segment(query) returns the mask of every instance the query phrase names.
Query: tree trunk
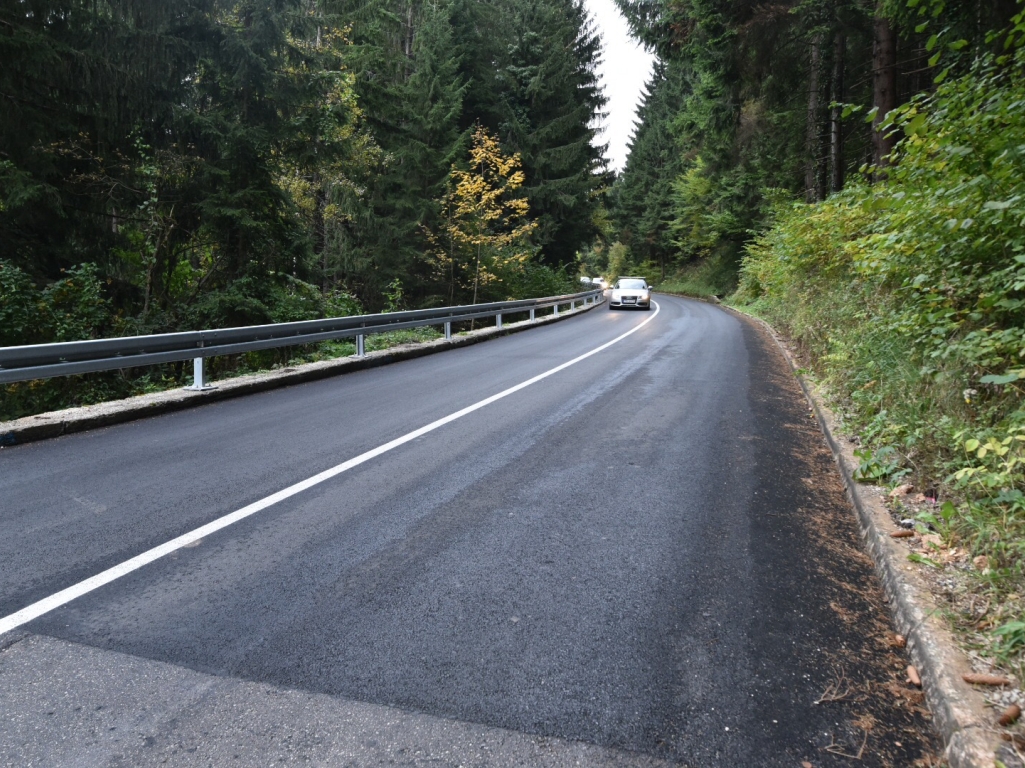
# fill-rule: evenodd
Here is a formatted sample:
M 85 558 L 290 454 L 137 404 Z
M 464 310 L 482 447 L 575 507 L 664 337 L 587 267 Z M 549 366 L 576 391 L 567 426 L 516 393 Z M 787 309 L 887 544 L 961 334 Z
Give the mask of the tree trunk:
M 894 147 L 894 138 L 886 135 L 880 128 L 887 114 L 897 106 L 897 37 L 888 20 L 882 14 L 881 4 L 877 9 L 874 24 L 873 65 L 873 106 L 877 109 L 873 123 L 873 164 L 880 169 L 888 162 L 886 158 Z
M 840 105 L 844 99 L 844 76 L 846 45 L 845 34 L 838 29 L 834 37 L 832 87 L 832 100 L 834 104 L 831 111 L 830 120 L 830 192 L 836 192 L 842 190 L 845 182 L 844 175 L 845 169 L 843 147 L 843 140 L 842 109 Z
M 476 305 L 477 301 L 479 276 L 479 271 L 481 255 L 481 245 L 478 244 L 476 260 L 473 296 L 472 304 Z
M 407 58 L 411 58 L 412 54 L 413 36 L 413 6 L 411 2 L 407 8 L 407 13 L 406 26 L 404 38 L 404 53 Z
M 811 52 L 807 114 L 806 140 L 805 187 L 806 202 L 814 202 L 819 199 L 817 179 L 818 175 L 819 137 L 818 115 L 819 109 L 819 72 L 821 61 L 821 33 L 816 33 L 811 42 Z
M 320 257 L 321 267 L 322 295 L 327 295 L 330 287 L 326 226 L 324 214 L 327 204 L 327 192 L 319 173 L 314 173 L 312 181 L 315 191 L 315 206 L 313 214 L 313 223 L 314 253 Z

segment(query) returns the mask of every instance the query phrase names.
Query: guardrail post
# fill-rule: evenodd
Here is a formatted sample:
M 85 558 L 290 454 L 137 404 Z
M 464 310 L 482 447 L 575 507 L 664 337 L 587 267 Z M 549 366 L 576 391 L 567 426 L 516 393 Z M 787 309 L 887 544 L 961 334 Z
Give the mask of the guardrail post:
M 452 336 L 451 331 L 451 322 L 449 321 L 444 323 L 444 331 L 446 340 L 451 340 Z
M 204 378 L 204 358 L 198 357 L 194 359 L 194 369 L 193 384 L 183 388 L 192 391 L 202 391 L 214 389 L 212 385 L 207 384 Z
M 576 306 L 576 301 L 574 300 L 572 300 L 570 304 L 570 311 L 575 310 Z
M 496 328 L 501 330 L 503 326 L 502 321 L 502 315 L 501 313 L 497 313 L 496 318 Z
M 554 312 L 553 316 L 558 318 L 559 314 L 559 307 L 557 302 L 554 306 Z
M 535 308 L 531 307 L 529 311 L 529 318 L 530 322 L 534 322 L 535 320 Z
M 356 344 L 357 350 L 356 355 L 359 357 L 365 357 L 364 335 L 359 333 L 356 337 Z

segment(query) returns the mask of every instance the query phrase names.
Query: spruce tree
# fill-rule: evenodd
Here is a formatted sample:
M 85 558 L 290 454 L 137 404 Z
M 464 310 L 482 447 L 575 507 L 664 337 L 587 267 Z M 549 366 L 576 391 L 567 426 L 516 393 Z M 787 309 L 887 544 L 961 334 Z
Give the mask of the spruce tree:
M 512 37 L 497 81 L 502 93 L 502 122 L 499 129 L 508 146 L 521 155 L 526 176 L 525 188 L 538 229 L 537 238 L 543 261 L 554 266 L 573 264 L 578 250 L 589 244 L 598 231 L 595 219 L 605 181 L 604 148 L 596 144 L 596 126 L 606 102 L 597 81 L 596 69 L 600 54 L 600 42 L 581 0 L 513 0 L 511 18 Z
M 344 1 L 334 6 L 337 12 L 353 19 L 353 48 L 348 61 L 357 74 L 356 86 L 370 132 L 381 151 L 377 163 L 364 178 L 365 194 L 354 201 L 347 224 L 336 239 L 337 248 L 346 253 L 342 259 L 344 278 L 371 307 L 379 304 L 385 286 L 397 279 L 404 283 L 404 291 L 416 304 L 426 300 L 433 290 L 427 280 L 424 231 L 435 225 L 438 199 L 451 163 L 466 140 L 459 127 L 464 90 L 450 21 L 451 9 L 445 2 L 419 5 L 403 0 L 375 0 L 367 4 Z

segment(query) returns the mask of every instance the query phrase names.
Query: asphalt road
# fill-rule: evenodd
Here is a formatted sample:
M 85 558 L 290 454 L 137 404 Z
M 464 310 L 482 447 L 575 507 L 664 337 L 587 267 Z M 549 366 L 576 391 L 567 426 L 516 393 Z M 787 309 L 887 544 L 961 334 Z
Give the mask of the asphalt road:
M 0 765 L 254 765 L 290 763 L 333 765 L 848 765 L 855 754 L 863 765 L 907 765 L 936 748 L 919 694 L 903 682 L 904 659 L 888 645 L 886 607 L 821 435 L 782 356 L 757 327 L 711 305 L 660 295 L 658 315 L 627 339 L 175 551 L 0 636 Z M 655 314 L 597 309 L 556 324 L 415 360 L 0 452 L 0 619 L 183 534 L 550 370 L 619 337 Z M 818 702 L 833 684 L 838 700 Z

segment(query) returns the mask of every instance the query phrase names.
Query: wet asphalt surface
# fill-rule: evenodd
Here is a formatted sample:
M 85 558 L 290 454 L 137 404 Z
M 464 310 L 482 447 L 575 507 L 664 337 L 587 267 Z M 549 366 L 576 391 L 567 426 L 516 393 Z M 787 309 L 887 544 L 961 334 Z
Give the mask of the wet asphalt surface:
M 242 521 L 0 637 L 0 764 L 259 764 L 277 762 L 361 765 L 850 765 L 910 765 L 936 748 L 920 694 L 903 683 L 904 658 L 887 645 L 887 610 L 828 451 L 790 370 L 770 340 L 752 325 L 712 305 L 659 296 L 659 316 L 634 335 L 562 372 Z M 442 354 L 65 438 L 0 450 L 0 617 L 152 547 L 593 349 L 646 320 L 651 314 L 598 309 L 560 323 Z M 840 701 L 815 703 L 837 681 Z

